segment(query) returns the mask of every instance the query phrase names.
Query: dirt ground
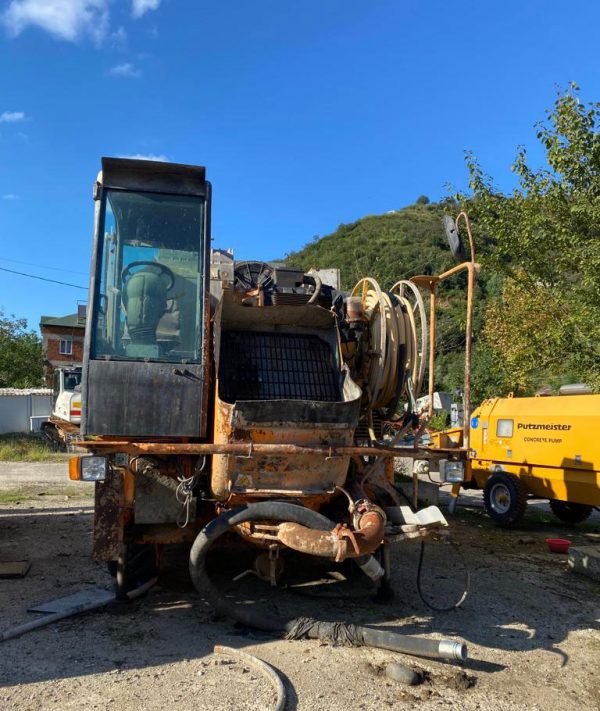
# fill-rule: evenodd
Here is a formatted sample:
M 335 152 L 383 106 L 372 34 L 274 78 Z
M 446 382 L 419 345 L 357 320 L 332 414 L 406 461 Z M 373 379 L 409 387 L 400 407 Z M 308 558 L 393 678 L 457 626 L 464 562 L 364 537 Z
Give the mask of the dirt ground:
M 508 532 L 496 528 L 482 511 L 480 496 L 468 496 L 451 521 L 451 529 L 471 572 L 471 592 L 461 610 L 440 613 L 429 610 L 418 597 L 415 582 L 419 544 L 403 543 L 393 554 L 393 601 L 376 603 L 361 580 L 342 582 L 320 570 L 305 582 L 274 596 L 265 583 L 248 577 L 240 584 L 248 600 L 266 599 L 281 611 L 368 624 L 426 637 L 466 640 L 470 659 L 463 664 L 425 660 L 375 649 L 334 647 L 315 641 L 285 641 L 239 628 L 228 620 L 215 619 L 211 609 L 194 593 L 183 573 L 133 603 L 115 606 L 61 622 L 0 644 L 0 709 L 121 709 L 128 711 L 175 709 L 179 711 L 269 709 L 275 697 L 266 679 L 248 665 L 212 655 L 215 643 L 237 648 L 260 657 L 282 672 L 288 692 L 288 709 L 435 709 L 443 707 L 466 709 L 600 709 L 600 585 L 568 571 L 565 556 L 548 553 L 544 540 L 550 536 L 568 537 L 576 544 L 600 544 L 600 515 L 573 530 L 563 527 L 541 506 L 530 507 L 526 521 L 518 530 Z M 32 568 L 24 579 L 0 580 L 1 628 L 6 629 L 37 616 L 26 611 L 30 606 L 92 586 L 110 587 L 112 580 L 104 568 L 91 560 L 92 485 L 68 482 L 65 464 L 0 464 L 0 560 L 30 558 Z M 435 542 L 427 547 L 423 580 L 424 593 L 440 606 L 459 594 L 462 583 L 462 563 L 453 547 Z M 424 673 L 424 683 L 408 688 L 386 678 L 382 673 L 387 662 L 398 661 Z M 236 557 L 234 575 L 244 568 Z

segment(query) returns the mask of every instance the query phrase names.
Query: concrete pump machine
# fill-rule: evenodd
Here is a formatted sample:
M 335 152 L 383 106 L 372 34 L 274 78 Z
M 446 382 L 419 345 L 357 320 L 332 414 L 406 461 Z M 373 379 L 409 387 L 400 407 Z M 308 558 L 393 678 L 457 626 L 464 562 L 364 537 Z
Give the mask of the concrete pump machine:
M 235 262 L 231 252 L 211 249 L 211 189 L 203 167 L 106 157 L 94 187 L 95 227 L 83 369 L 81 442 L 90 454 L 71 459 L 70 478 L 95 482 L 94 556 L 114 567 L 120 597 L 140 582 L 140 575 L 160 574 L 161 551 L 166 544 L 182 543 L 190 547 L 189 570 L 195 586 L 212 605 L 247 624 L 285 630 L 288 635 L 323 636 L 323 623 L 306 619 L 257 621 L 247 605 L 233 605 L 220 594 L 204 568 L 207 551 L 223 533 L 234 533 L 256 552 L 256 573 L 276 585 L 289 550 L 338 562 L 351 559 L 375 582 L 389 577 L 389 546 L 434 533 L 447 523 L 436 507 L 420 511 L 410 507 L 394 484 L 393 457 L 407 456 L 420 461 L 443 459 L 454 475 L 465 467 L 466 448 L 431 449 L 418 444 L 428 418 L 413 413 L 426 373 L 429 333 L 424 302 L 414 281 L 400 281 L 386 292 L 371 278 L 362 279 L 349 294 L 339 290 L 335 270 L 309 271 L 255 261 Z M 465 657 L 464 644 L 403 638 L 413 651 L 452 658 Z M 347 625 L 344 634 L 354 642 L 399 649 L 396 635 Z M 415 446 L 399 446 L 407 435 L 414 435 Z

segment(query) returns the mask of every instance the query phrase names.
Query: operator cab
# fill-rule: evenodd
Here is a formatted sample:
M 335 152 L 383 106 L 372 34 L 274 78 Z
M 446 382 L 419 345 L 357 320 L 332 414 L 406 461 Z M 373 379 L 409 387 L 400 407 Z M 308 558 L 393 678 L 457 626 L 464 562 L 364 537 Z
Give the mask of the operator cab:
M 60 395 L 65 391 L 72 392 L 80 392 L 81 388 L 81 381 L 82 373 L 81 368 L 68 369 L 60 368 L 53 371 L 53 402 L 55 403 Z
M 96 218 L 92 276 L 90 286 L 91 312 L 84 353 L 84 434 L 168 436 L 202 436 L 205 425 L 203 415 L 205 370 L 207 347 L 207 304 L 206 276 L 209 239 L 210 187 L 202 167 L 124 159 L 102 158 L 102 169 L 95 188 Z

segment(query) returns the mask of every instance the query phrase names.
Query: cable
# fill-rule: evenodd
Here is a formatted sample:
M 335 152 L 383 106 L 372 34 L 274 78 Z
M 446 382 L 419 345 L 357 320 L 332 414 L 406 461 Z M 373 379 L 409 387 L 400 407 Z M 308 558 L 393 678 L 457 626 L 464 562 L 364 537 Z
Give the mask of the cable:
M 431 603 L 426 599 L 422 590 L 421 583 L 425 546 L 425 540 L 421 541 L 420 551 L 417 572 L 416 583 L 418 594 L 425 605 L 431 609 L 438 612 L 446 612 L 458 608 L 466 599 L 470 590 L 470 573 L 462 552 L 456 543 L 451 539 L 447 540 L 455 549 L 458 553 L 463 565 L 465 572 L 465 585 L 462 593 L 457 602 L 449 606 L 440 607 Z
M 57 271 L 74 274 L 82 275 L 87 277 L 89 273 L 85 272 L 81 272 L 73 270 L 38 264 L 30 263 L 25 261 L 10 259 L 11 258 L 0 257 L 0 261 L 6 261 L 12 263 L 20 264 L 28 266 L 31 266 L 48 270 Z
M 178 482 L 175 494 L 177 502 L 182 505 L 182 509 L 177 519 L 177 527 L 184 528 L 191 522 L 191 505 L 194 495 L 194 489 L 198 483 L 199 477 L 205 468 L 206 462 L 206 456 L 203 456 L 201 464 L 198 462 L 195 467 L 192 476 L 186 477 L 183 471 L 179 460 L 176 461 L 177 476 Z
M 464 602 L 468 595 L 470 590 L 470 573 L 462 552 L 456 543 L 449 537 L 448 541 L 458 553 L 463 565 L 465 572 L 465 585 L 462 593 L 457 602 L 449 606 L 443 607 L 436 606 L 428 601 L 423 592 L 421 584 L 425 547 L 425 540 L 421 541 L 416 580 L 416 585 L 419 596 L 423 603 L 429 608 L 438 612 L 446 612 L 457 608 Z M 412 511 L 416 511 L 410 499 L 400 487 L 392 484 L 393 488 L 404 498 Z
M 48 282 L 71 287 L 74 288 L 85 290 L 87 291 L 87 287 L 85 287 L 43 277 L 25 273 L 17 271 L 2 267 L 0 267 L 0 270 L 14 274 L 23 276 Z

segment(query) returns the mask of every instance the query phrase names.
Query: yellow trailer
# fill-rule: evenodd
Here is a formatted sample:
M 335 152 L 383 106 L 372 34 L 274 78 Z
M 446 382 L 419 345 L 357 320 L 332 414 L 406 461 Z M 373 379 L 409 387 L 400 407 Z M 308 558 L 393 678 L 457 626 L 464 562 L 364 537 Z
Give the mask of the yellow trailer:
M 524 514 L 528 497 L 547 498 L 554 514 L 564 522 L 574 524 L 585 520 L 600 503 L 600 395 L 582 395 L 518 398 L 496 398 L 486 400 L 472 413 L 469 430 L 469 445 L 472 450 L 465 474 L 464 488 L 483 488 L 486 511 L 499 525 L 508 526 L 515 525 Z M 461 444 L 461 430 L 450 430 L 433 437 L 439 445 Z M 452 492 L 457 495 L 460 486 L 457 482 Z

